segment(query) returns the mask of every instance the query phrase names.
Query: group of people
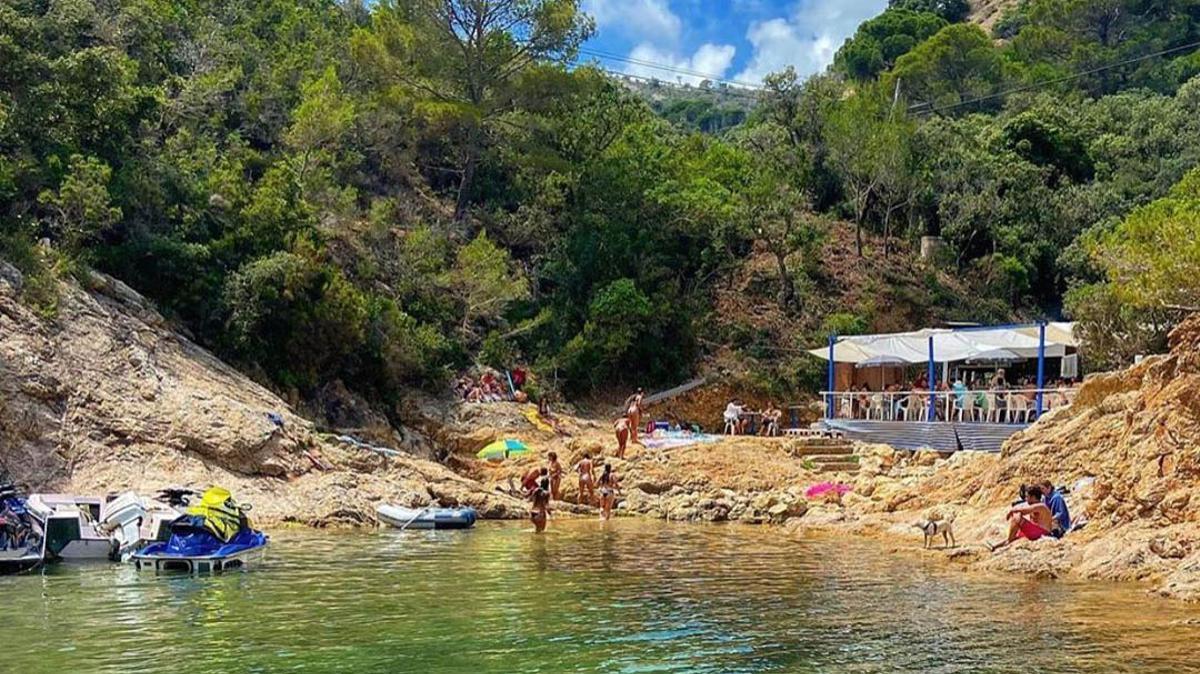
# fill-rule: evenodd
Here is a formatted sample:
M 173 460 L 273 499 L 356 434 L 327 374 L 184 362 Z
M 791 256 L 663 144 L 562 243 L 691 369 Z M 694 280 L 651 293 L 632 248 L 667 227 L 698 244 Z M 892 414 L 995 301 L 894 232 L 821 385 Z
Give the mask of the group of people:
M 743 403 L 740 399 L 734 399 L 729 402 L 723 413 L 725 435 L 746 435 L 751 429 L 751 422 L 756 414 L 761 420 L 756 432 L 762 436 L 775 436 L 779 434 L 783 410 L 769 401 L 763 409 L 756 412 Z
M 477 379 L 467 375 L 460 376 L 454 383 L 454 393 L 461 401 L 474 403 L 509 402 L 523 403 L 528 401 L 528 397 L 522 389 L 527 375 L 523 369 L 518 368 L 511 371 L 508 375 L 511 381 L 511 386 L 493 371 L 486 368 Z
M 552 501 L 562 500 L 561 486 L 565 471 L 556 452 L 550 451 L 547 456 L 547 465 L 532 468 L 523 475 L 521 481 L 521 495 L 531 502 L 530 517 L 536 532 L 544 532 L 550 515 Z M 572 472 L 576 473 L 578 481 L 579 504 L 594 505 L 600 507 L 600 518 L 605 521 L 611 518 L 616 499 L 621 489 L 618 477 L 610 463 L 604 462 L 597 476 L 595 463 L 588 452 L 584 452 L 582 459 L 572 467 Z
M 1036 409 L 1037 384 L 1026 377 L 1011 385 L 1007 380 L 1003 368 L 989 376 L 966 380 L 959 374 L 951 382 L 941 381 L 933 388 L 937 401 L 930 419 L 928 409 L 931 391 L 926 373 L 921 373 L 912 382 L 885 385 L 877 392 L 866 384 L 853 385 L 840 399 L 839 417 L 846 418 L 890 420 L 969 420 L 998 422 L 1019 420 L 1032 421 L 1032 411 Z M 1074 396 L 1074 384 L 1062 379 L 1044 385 L 1041 408 L 1045 411 L 1069 405 Z
M 1062 538 L 1072 529 L 1072 523 L 1064 492 L 1061 488 L 1057 488 L 1047 479 L 1036 484 L 1022 485 L 1019 498 L 1005 515 L 1008 525 L 1006 540 L 988 544 L 989 549 L 994 552 L 1020 539 L 1035 541 L 1047 536 Z

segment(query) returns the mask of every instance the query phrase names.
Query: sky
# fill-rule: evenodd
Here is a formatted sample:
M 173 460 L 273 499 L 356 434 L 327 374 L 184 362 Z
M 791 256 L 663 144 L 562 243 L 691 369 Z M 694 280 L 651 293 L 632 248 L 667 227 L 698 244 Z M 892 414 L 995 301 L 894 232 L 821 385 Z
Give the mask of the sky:
M 587 43 L 582 59 L 599 61 L 605 68 L 641 76 L 697 84 L 706 74 L 729 81 L 756 84 L 766 75 L 792 64 L 802 76 L 820 71 L 831 62 L 835 52 L 862 21 L 883 11 L 888 0 L 584 0 L 584 10 L 597 20 L 597 34 Z M 697 75 L 682 75 L 650 67 L 645 62 L 693 72 Z M 644 63 L 623 62 L 595 56 L 597 51 Z

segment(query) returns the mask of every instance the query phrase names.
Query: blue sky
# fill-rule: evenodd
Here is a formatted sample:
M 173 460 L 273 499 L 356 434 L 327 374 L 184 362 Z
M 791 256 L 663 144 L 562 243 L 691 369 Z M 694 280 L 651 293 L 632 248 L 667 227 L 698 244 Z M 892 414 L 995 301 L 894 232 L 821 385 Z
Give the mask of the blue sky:
M 862 21 L 883 11 L 888 0 L 584 0 L 584 9 L 597 20 L 598 32 L 586 48 L 632 59 L 716 76 L 728 80 L 758 84 L 764 75 L 792 64 L 803 76 L 823 69 L 844 41 Z M 664 80 L 680 79 L 694 84 L 703 78 L 682 76 L 639 64 L 599 59 L 606 68 Z M 583 54 L 585 61 L 595 56 Z

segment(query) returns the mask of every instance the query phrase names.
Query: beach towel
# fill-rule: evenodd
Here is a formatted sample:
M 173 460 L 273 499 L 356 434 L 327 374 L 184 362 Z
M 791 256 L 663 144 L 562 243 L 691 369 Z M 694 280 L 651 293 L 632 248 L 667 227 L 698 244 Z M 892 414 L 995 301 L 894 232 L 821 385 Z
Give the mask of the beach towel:
M 555 429 L 542 418 L 535 406 L 524 410 L 523 414 L 528 421 L 539 431 L 551 433 L 555 433 Z

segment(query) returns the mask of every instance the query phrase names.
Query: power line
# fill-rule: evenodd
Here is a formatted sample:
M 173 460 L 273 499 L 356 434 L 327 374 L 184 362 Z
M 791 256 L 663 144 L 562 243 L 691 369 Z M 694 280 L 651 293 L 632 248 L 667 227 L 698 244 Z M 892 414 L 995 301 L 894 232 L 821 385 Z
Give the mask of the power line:
M 921 114 L 934 114 L 960 107 L 972 105 L 1050 85 L 1071 81 L 1102 72 L 1163 56 L 1172 53 L 1191 49 L 1200 48 L 1200 42 L 1195 42 L 1188 44 L 1174 47 L 1068 75 L 1023 85 L 977 98 L 929 109 L 927 102 L 909 107 L 910 112 Z
M 727 79 L 721 76 L 680 67 L 668 65 L 646 60 L 623 56 L 589 48 L 579 48 L 580 53 L 604 59 L 638 65 L 679 74 L 697 77 L 724 84 L 759 91 L 763 89 L 763 85 Z

